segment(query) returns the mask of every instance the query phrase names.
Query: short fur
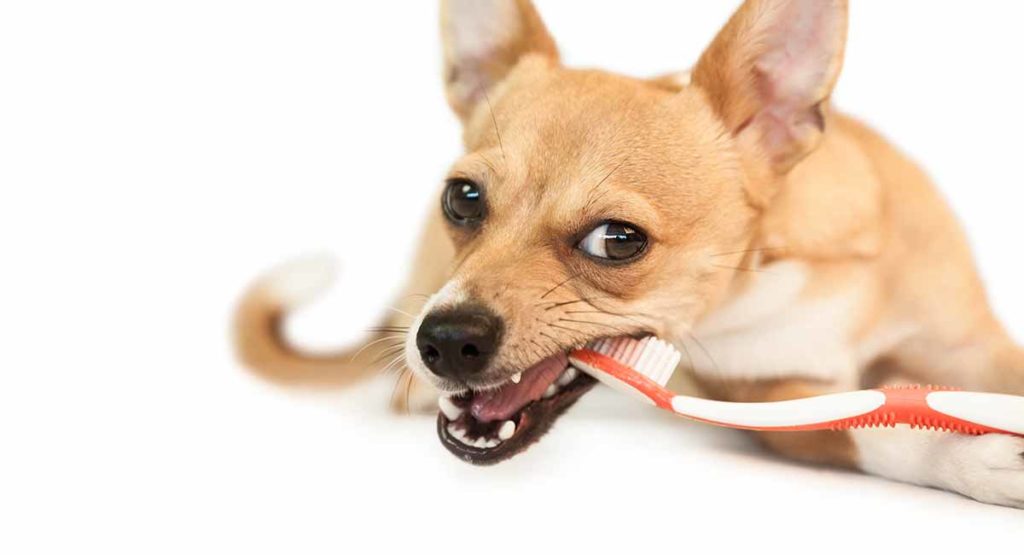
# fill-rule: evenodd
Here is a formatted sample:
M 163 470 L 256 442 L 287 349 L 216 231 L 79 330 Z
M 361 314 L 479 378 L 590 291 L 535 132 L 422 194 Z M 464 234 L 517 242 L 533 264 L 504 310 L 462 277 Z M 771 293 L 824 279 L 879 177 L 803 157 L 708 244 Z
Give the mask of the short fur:
M 451 106 L 464 123 L 466 155 L 453 165 L 449 176 L 470 178 L 486 187 L 490 218 L 478 233 L 445 224 L 439 211 L 430 222 L 410 292 L 445 289 L 427 305 L 432 308 L 458 298 L 482 299 L 507 320 L 506 340 L 486 378 L 495 384 L 542 357 L 617 330 L 654 332 L 687 350 L 686 370 L 715 398 L 744 401 L 781 400 L 901 381 L 925 382 L 1024 395 L 1024 350 L 1013 343 L 990 310 L 966 240 L 953 215 L 922 171 L 871 129 L 831 108 L 829 98 L 842 64 L 847 17 L 845 0 L 748 0 L 729 21 L 687 78 L 639 79 L 562 67 L 554 42 L 529 0 L 449 0 L 442 2 L 446 86 Z M 952 490 L 985 502 L 1024 507 L 1024 440 L 1006 437 L 970 438 L 897 429 L 803 434 L 762 434 L 766 446 L 794 459 L 861 469 L 890 478 Z M 288 271 L 259 282 L 245 297 L 237 321 L 240 354 L 259 373 L 282 381 L 347 383 L 367 373 L 343 357 L 315 358 L 289 349 L 276 329 L 279 319 L 303 297 L 283 286 Z M 604 217 L 633 222 L 649 233 L 652 245 L 646 256 L 631 265 L 600 267 L 575 251 L 573 239 Z M 406 357 L 420 393 L 446 387 L 424 368 L 410 337 Z M 546 302 L 601 298 L 592 313 Z

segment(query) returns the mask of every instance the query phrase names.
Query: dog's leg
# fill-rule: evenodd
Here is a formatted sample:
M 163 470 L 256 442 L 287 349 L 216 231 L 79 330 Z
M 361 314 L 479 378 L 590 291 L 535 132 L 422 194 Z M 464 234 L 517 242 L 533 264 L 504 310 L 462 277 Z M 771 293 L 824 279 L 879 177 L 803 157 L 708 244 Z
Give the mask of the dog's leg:
M 1013 436 L 992 434 L 981 436 L 970 436 L 941 432 L 914 430 L 904 426 L 893 428 L 859 429 L 850 433 L 856 447 L 858 466 L 866 472 L 909 483 L 953 491 L 982 502 L 1024 508 L 1024 439 Z
M 927 358 L 917 357 L 902 364 L 936 383 L 972 390 L 1024 395 L 1024 348 L 1019 347 L 1000 330 L 975 340 L 961 343 L 951 346 L 936 344 L 921 346 L 922 349 L 930 349 L 934 354 Z
M 860 465 L 865 471 L 901 481 L 950 490 L 984 502 L 1024 508 L 1024 439 L 1005 435 L 970 436 L 897 427 L 893 429 L 864 429 L 851 432 Z M 942 342 L 921 340 L 909 343 L 893 355 L 900 366 L 927 383 L 955 386 L 970 390 L 1024 394 L 1024 350 L 1016 346 L 1000 329 L 993 327 L 990 333 L 979 334 L 977 340 L 955 341 L 944 347 Z

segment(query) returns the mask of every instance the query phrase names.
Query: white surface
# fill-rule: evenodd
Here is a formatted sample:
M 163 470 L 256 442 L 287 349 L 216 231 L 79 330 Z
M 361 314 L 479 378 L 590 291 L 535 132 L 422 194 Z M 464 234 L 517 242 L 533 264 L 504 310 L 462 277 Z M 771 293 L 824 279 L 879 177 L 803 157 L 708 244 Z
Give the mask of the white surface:
M 885 393 L 869 390 L 841 393 L 799 400 L 759 403 L 730 403 L 678 395 L 672 399 L 672 409 L 681 414 L 730 425 L 774 428 L 823 423 L 865 415 L 882 406 L 885 402 Z
M 1024 435 L 1024 397 L 986 393 L 958 392 L 934 392 L 927 395 L 926 402 L 931 408 L 951 416 L 992 428 Z
M 236 366 L 228 349 L 226 320 L 243 285 L 275 262 L 322 249 L 340 254 L 342 283 L 293 330 L 310 345 L 327 346 L 350 339 L 381 310 L 401 279 L 422 214 L 437 206 L 434 188 L 458 150 L 459 131 L 441 96 L 434 3 L 252 2 L 213 0 L 171 2 L 33 1 L 0 3 L 0 236 L 4 269 L 0 283 L 0 553 L 328 553 L 386 551 L 538 552 L 569 547 L 644 553 L 669 544 L 680 553 L 759 551 L 830 552 L 932 544 L 931 552 L 999 552 L 1020 546 L 1024 515 L 941 493 L 858 475 L 793 465 L 761 454 L 744 435 L 689 424 L 606 392 L 589 396 L 529 453 L 496 469 L 463 466 L 441 448 L 431 418 L 397 418 L 384 410 L 391 383 L 325 396 L 285 392 L 253 380 Z M 926 164 L 967 224 L 996 306 L 1018 338 L 1024 332 L 1020 156 L 1022 4 L 991 0 L 971 3 L 855 1 L 848 63 L 838 96 L 840 106 L 871 121 Z M 593 3 L 540 1 L 571 62 L 645 74 L 687 67 L 734 4 L 640 0 Z

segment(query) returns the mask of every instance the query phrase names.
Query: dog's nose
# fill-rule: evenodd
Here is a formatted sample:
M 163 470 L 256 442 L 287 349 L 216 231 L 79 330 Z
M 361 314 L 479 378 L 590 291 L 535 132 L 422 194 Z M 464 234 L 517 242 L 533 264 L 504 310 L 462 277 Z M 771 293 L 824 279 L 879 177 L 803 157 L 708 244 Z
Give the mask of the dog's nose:
M 503 327 L 501 319 L 487 309 L 477 306 L 467 306 L 438 312 L 427 315 L 421 324 L 417 334 L 417 346 L 424 364 L 436 375 L 459 381 L 463 381 L 481 372 L 489 363 L 499 344 Z

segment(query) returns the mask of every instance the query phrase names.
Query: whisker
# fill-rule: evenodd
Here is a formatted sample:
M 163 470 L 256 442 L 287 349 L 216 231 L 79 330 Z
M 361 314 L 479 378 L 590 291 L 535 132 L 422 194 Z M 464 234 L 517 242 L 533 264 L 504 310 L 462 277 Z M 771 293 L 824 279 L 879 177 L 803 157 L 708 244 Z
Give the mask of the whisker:
M 593 187 L 596 189 L 603 185 L 613 175 L 628 162 L 636 148 L 635 145 L 632 151 L 622 160 Z
M 688 336 L 695 342 L 705 355 L 711 362 L 714 367 L 717 374 L 721 375 L 721 371 L 719 366 L 716 360 L 711 356 L 710 352 L 698 338 L 691 332 L 687 331 Z
M 395 371 L 399 369 L 402 365 L 396 366 L 396 363 L 400 363 L 404 358 L 404 354 L 400 354 L 392 359 L 381 371 L 381 373 L 387 374 Z
M 375 358 L 373 362 L 375 364 L 390 356 L 397 354 L 403 351 L 405 348 L 404 341 L 402 344 L 398 344 L 390 346 Z
M 388 310 L 390 310 L 408 317 L 413 319 L 417 318 L 415 316 L 409 313 L 394 307 L 388 307 Z
M 543 303 L 539 303 L 535 306 L 551 305 L 545 309 L 545 311 L 549 311 L 559 307 L 568 306 L 579 303 L 588 303 L 593 300 L 601 300 L 614 298 L 606 296 L 607 297 L 597 297 L 581 298 L 569 301 L 550 301 Z
M 408 376 L 406 384 L 405 403 L 405 408 L 406 414 L 411 414 L 410 399 L 414 376 L 412 372 L 407 369 L 403 373 Z
M 408 369 L 403 369 L 396 379 L 391 394 L 390 399 L 390 403 L 393 408 L 395 405 L 395 399 L 400 386 L 401 382 L 405 375 Z
M 732 255 L 746 254 L 764 252 L 780 250 L 783 250 L 783 247 L 764 247 L 760 248 L 753 248 L 744 250 L 727 252 L 719 253 L 710 255 L 713 257 L 720 257 Z
M 680 341 L 680 346 L 686 356 L 691 370 L 695 370 L 694 365 L 693 359 L 689 350 L 684 341 Z
M 630 320 L 642 326 L 646 326 L 650 324 L 639 320 L 626 314 L 618 313 L 604 309 L 591 302 L 586 302 L 593 308 L 600 311 L 605 314 L 615 316 L 629 320 Z M 650 320 L 657 320 L 650 315 L 633 313 L 637 316 L 648 318 Z
M 571 332 L 577 335 L 585 337 L 587 335 L 583 332 L 584 331 L 553 323 L 546 323 L 548 327 L 560 329 Z
M 560 349 L 560 342 L 555 338 L 549 335 L 542 331 L 538 331 L 538 335 L 544 337 L 550 341 L 555 349 Z
M 635 152 L 639 144 L 635 144 L 619 164 L 614 167 L 608 174 L 595 185 L 591 189 L 588 193 L 587 200 L 584 207 L 584 211 L 589 210 L 593 204 L 607 193 L 606 191 L 596 198 L 592 196 L 602 185 L 630 159 Z M 632 115 L 636 105 L 635 101 L 636 97 L 630 99 L 621 121 L 626 121 Z M 625 126 L 620 126 L 618 131 L 616 137 L 625 129 Z
M 755 273 L 759 273 L 772 274 L 773 272 L 756 268 L 738 267 L 716 264 L 711 264 L 717 268 L 726 269 L 747 272 Z
M 542 356 L 548 349 L 538 342 L 532 338 L 529 338 L 529 340 L 532 344 L 538 348 L 538 351 L 534 351 L 533 356 L 538 360 L 544 357 Z
M 559 319 L 558 322 L 566 322 L 605 327 L 619 332 L 625 334 L 626 332 L 619 327 L 608 324 L 601 322 L 584 321 L 580 320 L 568 319 Z
M 570 281 L 580 276 L 581 275 L 577 273 L 572 275 L 554 287 L 549 290 L 543 295 L 539 298 L 542 300 L 555 291 L 565 285 Z
M 487 157 L 482 154 L 477 155 L 482 159 L 484 163 L 494 174 L 499 174 L 494 164 Z
M 485 89 L 482 89 L 484 97 L 488 106 L 492 122 L 502 155 L 503 161 L 507 164 L 507 157 L 504 150 L 502 137 L 499 129 L 494 111 L 493 106 Z
M 580 314 L 603 314 L 607 315 L 625 317 L 629 316 L 650 317 L 646 314 L 640 313 L 619 313 L 598 309 L 593 310 L 575 310 L 562 312 L 567 315 Z
M 412 293 L 402 297 L 402 299 L 413 298 L 429 299 L 430 295 L 419 293 Z
M 368 343 L 358 350 L 349 360 L 353 362 L 365 351 L 372 346 L 388 340 L 395 341 L 399 341 L 404 344 L 404 335 L 389 335 L 375 340 Z
M 399 332 L 404 333 L 409 331 L 411 327 L 393 326 L 384 326 L 380 327 L 375 327 L 367 328 L 366 331 L 370 333 Z

